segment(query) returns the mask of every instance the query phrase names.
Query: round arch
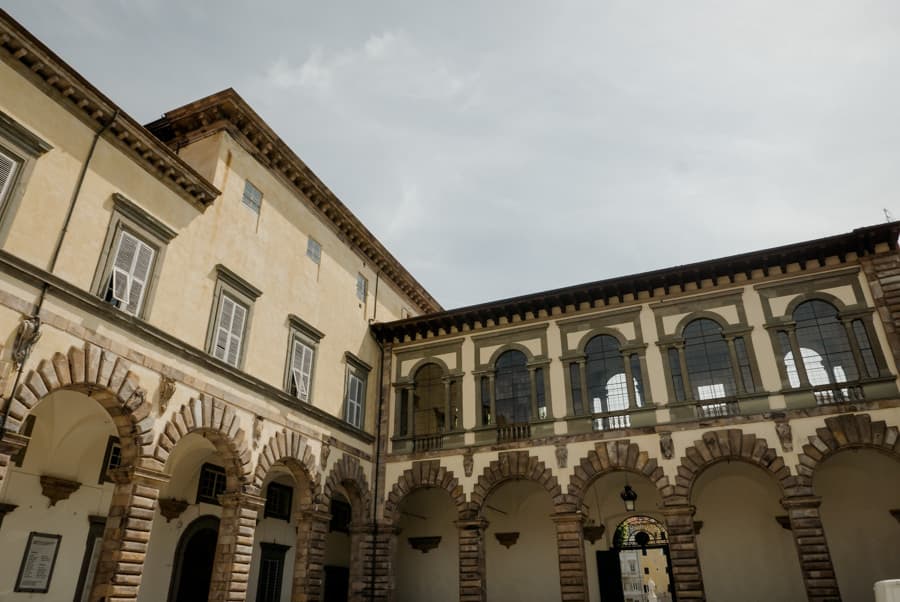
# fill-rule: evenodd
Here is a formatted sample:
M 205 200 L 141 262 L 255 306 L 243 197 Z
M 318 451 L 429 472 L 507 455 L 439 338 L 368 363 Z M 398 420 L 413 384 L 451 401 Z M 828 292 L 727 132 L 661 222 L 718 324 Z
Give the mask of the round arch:
M 641 450 L 638 444 L 625 440 L 601 442 L 582 459 L 569 480 L 568 493 L 576 508 L 582 508 L 588 491 L 593 483 L 602 476 L 615 472 L 623 471 L 632 473 L 650 480 L 656 487 L 663 500 L 670 491 L 669 480 L 655 458 L 651 458 L 647 452 Z
M 628 344 L 627 338 L 619 331 L 612 328 L 602 327 L 587 331 L 579 340 L 576 346 L 576 353 L 585 353 L 586 347 L 590 341 L 599 336 L 609 336 L 615 339 L 620 347 Z
M 431 488 L 446 491 L 457 510 L 458 519 L 462 519 L 466 517 L 467 504 L 464 492 L 453 472 L 441 465 L 438 459 L 421 463 L 417 463 L 411 468 L 405 470 L 394 485 L 385 502 L 384 517 L 387 522 L 396 526 L 402 516 L 398 510 L 404 499 L 417 490 Z
M 498 459 L 491 462 L 484 470 L 473 489 L 467 513 L 470 518 L 482 516 L 486 500 L 493 491 L 505 482 L 513 480 L 532 480 L 549 493 L 555 512 L 575 511 L 576 507 L 570 498 L 563 493 L 556 477 L 543 461 L 525 451 L 500 452 Z
M 691 313 L 683 317 L 678 323 L 675 329 L 676 336 L 682 336 L 686 327 L 694 321 L 702 319 L 707 319 L 716 323 L 724 331 L 735 327 L 735 325 L 730 324 L 725 317 L 715 312 L 705 310 Z
M 334 464 L 324 484 L 322 494 L 324 507 L 329 508 L 336 493 L 340 492 L 342 488 L 350 495 L 350 502 L 354 522 L 361 524 L 366 522 L 371 512 L 371 494 L 366 477 L 358 458 L 344 454 L 339 461 Z
M 508 351 L 518 351 L 524 354 L 527 362 L 536 359 L 536 356 L 525 346 L 519 343 L 508 343 L 500 347 L 493 352 L 487 364 L 488 366 L 493 367 L 501 355 Z
M 436 364 L 442 371 L 446 375 L 450 373 L 450 369 L 444 361 L 437 357 L 430 356 L 421 359 L 416 362 L 408 372 L 407 376 L 410 380 L 414 380 L 416 375 L 419 370 L 430 364 Z
M 817 300 L 827 303 L 833 306 L 838 313 L 845 311 L 847 307 L 845 303 L 835 296 L 824 292 L 816 291 L 800 295 L 789 302 L 785 309 L 784 317 L 792 316 L 796 309 L 804 303 Z
M 273 466 L 281 464 L 287 467 L 298 485 L 307 485 L 299 489 L 301 493 L 300 502 L 302 508 L 312 508 L 316 503 L 319 497 L 320 475 L 317 469 L 317 460 L 306 438 L 295 432 L 283 429 L 273 435 L 259 453 L 257 465 L 253 475 L 252 484 L 253 490 L 261 491 L 266 478 Z
M 239 419 L 233 408 L 207 395 L 197 398 L 192 398 L 171 416 L 160 435 L 153 457 L 165 466 L 177 443 L 184 437 L 193 433 L 200 434 L 210 441 L 224 458 L 228 490 L 234 492 L 238 491 L 257 492 L 250 480 L 250 465 L 251 455 L 245 444 L 245 434 L 239 425 Z
M 17 389 L 9 408 L 9 413 L 4 429 L 13 433 L 18 433 L 31 410 L 42 400 L 57 390 L 71 390 L 81 392 L 99 403 L 111 416 L 121 444 L 123 465 L 136 465 L 144 458 L 151 456 L 152 442 L 152 421 L 146 420 L 151 410 L 151 405 L 137 375 L 131 369 L 131 363 L 117 355 L 87 342 L 82 349 L 72 345 L 66 354 L 58 352 L 48 359 L 41 360 L 36 369 L 30 370 Z
M 703 433 L 702 438 L 686 449 L 678 469 L 678 475 L 675 486 L 664 495 L 663 502 L 666 506 L 682 505 L 690 503 L 693 487 L 701 473 L 713 465 L 723 461 L 740 461 L 760 467 L 775 480 L 783 497 L 800 494 L 797 490 L 797 479 L 791 475 L 790 470 L 776 450 L 769 447 L 766 440 L 753 434 L 746 434 L 740 429 L 724 429 Z

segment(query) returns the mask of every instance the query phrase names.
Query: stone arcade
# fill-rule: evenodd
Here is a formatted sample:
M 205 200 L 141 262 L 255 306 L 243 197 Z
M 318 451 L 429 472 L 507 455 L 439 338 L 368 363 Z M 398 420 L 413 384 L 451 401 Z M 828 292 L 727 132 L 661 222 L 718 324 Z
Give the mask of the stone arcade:
M 890 223 L 767 250 L 445 311 L 235 91 L 202 98 L 142 127 L 5 13 L 0 11 L 0 327 L 0 384 L 3 397 L 0 449 L 0 600 L 143 601 L 411 601 L 866 600 L 875 580 L 900 577 L 900 395 L 897 382 L 900 353 L 900 223 Z

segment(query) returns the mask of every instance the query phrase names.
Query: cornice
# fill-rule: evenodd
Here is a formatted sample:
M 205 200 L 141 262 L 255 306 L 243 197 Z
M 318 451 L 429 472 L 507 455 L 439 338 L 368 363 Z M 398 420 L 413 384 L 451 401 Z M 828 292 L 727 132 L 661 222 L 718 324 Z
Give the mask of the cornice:
M 103 138 L 201 210 L 213 202 L 220 193 L 215 187 L 130 116 L 104 95 L 17 22 L 6 12 L 0 9 L 0 59 L 10 65 L 63 107 L 72 113 L 94 131 L 103 131 Z
M 426 313 L 443 310 L 440 305 L 343 203 L 244 100 L 231 88 L 165 113 L 162 118 L 147 125 L 147 129 L 172 148 L 177 149 L 220 131 L 227 131 L 249 154 L 279 177 L 331 225 L 335 231 L 381 272 L 382 276 L 391 282 L 417 305 L 419 310 Z
M 559 318 L 566 315 L 600 311 L 620 311 L 620 304 L 634 305 L 659 302 L 663 299 L 684 299 L 686 295 L 702 296 L 739 294 L 735 287 L 755 284 L 764 279 L 777 278 L 779 284 L 795 279 L 832 273 L 839 268 L 850 268 L 859 258 L 874 254 L 878 245 L 885 245 L 893 252 L 897 252 L 900 221 L 855 229 L 847 233 L 736 255 L 577 285 L 390 322 L 373 324 L 372 328 L 379 341 L 395 343 L 469 334 L 484 329 L 526 327 L 532 322 Z M 788 265 L 799 265 L 799 271 L 788 272 Z M 717 287 L 733 289 L 718 293 Z M 836 258 L 838 263 L 825 262 L 829 258 Z M 591 310 L 581 310 L 582 304 L 587 304 Z M 634 301 L 625 301 L 629 295 Z

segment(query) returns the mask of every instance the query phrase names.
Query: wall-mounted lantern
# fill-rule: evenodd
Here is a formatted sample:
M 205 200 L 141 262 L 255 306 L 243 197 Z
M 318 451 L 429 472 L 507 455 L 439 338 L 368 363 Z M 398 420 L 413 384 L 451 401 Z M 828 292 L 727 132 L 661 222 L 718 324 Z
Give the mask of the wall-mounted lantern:
M 627 483 L 620 495 L 625 505 L 626 511 L 631 512 L 635 510 L 635 503 L 638 497 L 636 492 L 630 487 Z

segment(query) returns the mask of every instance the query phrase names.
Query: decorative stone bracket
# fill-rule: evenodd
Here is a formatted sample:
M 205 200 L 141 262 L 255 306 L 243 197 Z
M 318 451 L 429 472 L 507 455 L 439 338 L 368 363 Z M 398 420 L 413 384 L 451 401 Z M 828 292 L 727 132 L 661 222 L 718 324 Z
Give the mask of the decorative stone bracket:
M 585 525 L 583 528 L 583 532 L 584 538 L 593 544 L 604 535 L 605 531 L 605 525 Z
M 46 475 L 41 475 L 40 480 L 42 490 L 42 494 L 50 500 L 49 506 L 55 506 L 57 502 L 68 499 L 72 494 L 80 488 L 81 484 L 80 482 L 65 479 Z
M 0 526 L 2 526 L 2 523 L 5 516 L 15 510 L 18 506 L 14 504 L 4 503 L 0 503 Z
M 185 500 L 180 500 L 173 498 L 164 498 L 158 500 L 161 515 L 166 518 L 166 521 L 169 522 L 173 519 L 178 518 L 187 508 L 190 504 Z
M 420 551 L 424 554 L 438 547 L 442 538 L 439 536 L 425 536 L 421 537 L 407 537 L 409 543 L 412 548 Z
M 790 523 L 789 517 L 786 515 L 779 515 L 774 518 L 782 528 L 786 530 L 792 530 Z
M 517 542 L 520 534 L 519 532 L 504 532 L 502 533 L 495 533 L 495 537 L 500 544 L 504 546 L 508 549 Z

